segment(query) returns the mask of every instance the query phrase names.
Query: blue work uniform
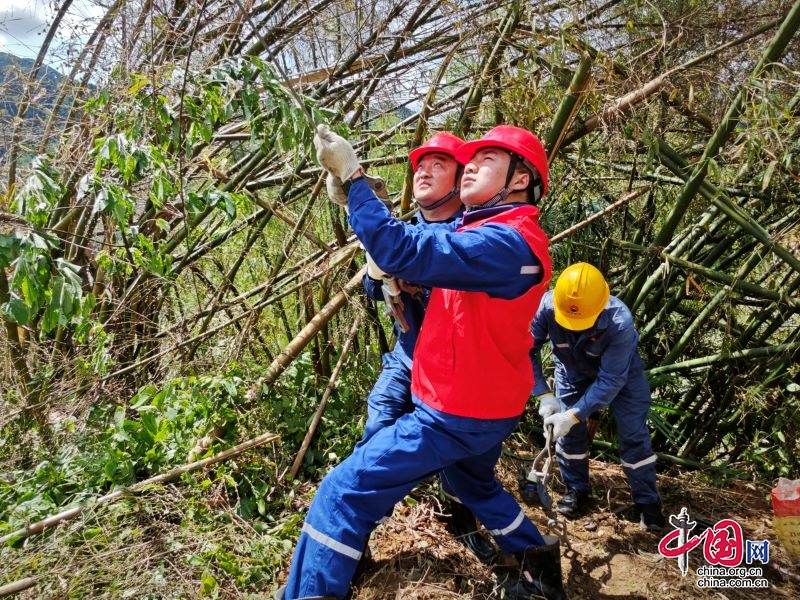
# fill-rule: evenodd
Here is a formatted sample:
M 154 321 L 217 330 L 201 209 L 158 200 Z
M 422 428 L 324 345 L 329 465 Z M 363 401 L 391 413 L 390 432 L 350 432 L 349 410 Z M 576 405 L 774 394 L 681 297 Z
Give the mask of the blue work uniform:
M 430 287 L 417 286 L 418 292 L 412 295 L 406 291 L 402 291 L 400 297 L 403 304 L 403 314 L 409 329 L 404 332 L 395 321 L 394 327 L 396 342 L 394 348 L 382 356 L 382 370 L 367 399 L 367 420 L 362 438 L 362 442 L 372 436 L 378 429 L 391 423 L 404 414 L 413 411 L 410 388 L 411 384 L 411 367 L 413 353 L 431 291 Z M 374 279 L 365 273 L 362 283 L 367 296 L 375 301 L 384 301 L 382 281 Z M 444 221 L 430 223 L 419 213 L 409 220 L 410 224 L 420 226 L 437 226 L 452 223 L 461 217 L 462 212 L 460 208 L 452 217 Z
M 516 427 L 520 417 L 489 419 L 458 416 L 436 410 L 412 395 L 414 410 L 375 432 L 366 443 L 362 443 L 324 478 L 309 509 L 294 555 L 284 594 L 286 600 L 314 596 L 345 597 L 370 533 L 386 514 L 420 482 L 437 473 L 492 534 L 502 551 L 510 553 L 545 544 L 542 536 L 517 503 L 495 478 L 494 469 L 505 439 Z M 415 226 L 393 219 L 362 178 L 353 183 L 348 193 L 349 223 L 377 265 L 386 272 L 419 285 L 485 293 L 491 297 L 513 300 L 525 294 L 544 277 L 533 266 L 540 263 L 523 237 L 514 227 L 492 224 L 458 232 L 459 222 L 433 227 Z M 463 224 L 515 207 L 511 205 L 465 213 Z
M 539 355 L 540 349 L 549 338 L 554 362 L 555 393 L 563 410 L 572 409 L 580 420 L 566 435 L 557 440 L 556 453 L 562 477 L 567 487 L 580 491 L 589 491 L 588 442 L 586 420 L 595 411 L 609 406 L 616 425 L 621 463 L 630 485 L 632 497 L 636 503 L 649 504 L 660 502 L 656 484 L 656 454 L 652 451 L 647 419 L 652 400 L 649 384 L 643 369 L 645 364 L 638 352 L 638 335 L 630 311 L 621 300 L 612 295 L 592 327 L 583 331 L 572 331 L 556 324 L 552 289 L 544 295 L 532 325 L 534 347 L 531 353 L 535 380 L 533 395 L 537 396 L 550 391 L 542 371 Z

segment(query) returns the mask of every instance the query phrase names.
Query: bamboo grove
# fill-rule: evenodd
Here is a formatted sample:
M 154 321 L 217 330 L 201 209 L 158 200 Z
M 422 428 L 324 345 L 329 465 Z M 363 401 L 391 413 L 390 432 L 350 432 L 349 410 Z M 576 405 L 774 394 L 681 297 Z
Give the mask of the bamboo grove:
M 115 0 L 72 44 L 59 88 L 51 93 L 49 115 L 32 119 L 29 114 L 44 93 L 40 71 L 57 46 L 72 1 L 63 0 L 32 70 L 7 71 L 4 85 L 19 92 L 4 120 L 0 220 L 0 301 L 4 326 L 2 424 L 4 431 L 35 428 L 42 448 L 51 442 L 53 414 L 101 402 L 125 403 L 141 388 L 189 372 L 220 372 L 233 361 L 250 365 L 243 383 L 250 406 L 269 401 L 270 390 L 299 356 L 309 356 L 324 387 L 343 352 L 390 344 L 388 321 L 358 294 L 363 255 L 347 226 L 345 211 L 328 203 L 311 142 L 314 124 L 328 121 L 352 141 L 369 171 L 386 177 L 398 216 L 412 210 L 407 152 L 433 131 L 446 129 L 470 138 L 501 122 L 536 130 L 546 143 L 551 166 L 551 189 L 541 205 L 557 272 L 572 261 L 597 263 L 635 314 L 655 399 L 652 421 L 656 448 L 666 454 L 707 464 L 743 464 L 769 477 L 797 468 L 800 454 L 798 372 L 800 288 L 800 53 L 800 1 L 706 3 L 680 0 L 654 4 L 628 0 L 530 3 L 517 0 L 461 1 L 261 0 Z

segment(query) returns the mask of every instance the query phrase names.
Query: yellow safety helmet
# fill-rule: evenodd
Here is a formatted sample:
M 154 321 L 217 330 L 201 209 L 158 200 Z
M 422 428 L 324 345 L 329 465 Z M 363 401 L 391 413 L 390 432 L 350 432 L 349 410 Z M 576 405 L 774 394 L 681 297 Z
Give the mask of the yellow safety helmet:
M 610 294 L 608 285 L 600 271 L 589 263 L 576 263 L 566 268 L 557 279 L 554 290 L 554 309 L 556 322 L 567 329 L 575 331 L 581 331 L 590 328 L 594 323 L 607 304 Z

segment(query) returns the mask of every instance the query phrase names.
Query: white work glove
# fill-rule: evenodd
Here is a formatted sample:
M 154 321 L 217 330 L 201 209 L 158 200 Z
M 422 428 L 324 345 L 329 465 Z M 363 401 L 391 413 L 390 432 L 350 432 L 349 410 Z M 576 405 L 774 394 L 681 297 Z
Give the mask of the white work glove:
M 574 425 L 580 422 L 573 410 L 568 410 L 568 411 L 556 413 L 544 419 L 544 424 L 545 428 L 549 425 L 553 425 L 553 434 L 556 439 L 567 435 Z
M 548 417 L 561 411 L 560 403 L 552 393 L 548 392 L 538 396 L 539 402 L 539 407 L 538 414 L 545 419 Z
M 366 257 L 367 269 L 367 273 L 369 277 L 376 280 L 380 280 L 388 276 L 385 272 L 378 267 L 369 254 L 370 253 L 365 253 Z
M 329 172 L 326 178 L 326 190 L 330 200 L 334 203 L 342 206 L 347 207 L 347 195 L 342 185 L 342 181 Z
M 330 131 L 327 125 L 319 124 L 314 137 L 314 143 L 317 154 L 317 159 L 321 166 L 340 180 L 345 181 L 350 179 L 361 167 L 355 152 L 349 142 L 337 134 Z

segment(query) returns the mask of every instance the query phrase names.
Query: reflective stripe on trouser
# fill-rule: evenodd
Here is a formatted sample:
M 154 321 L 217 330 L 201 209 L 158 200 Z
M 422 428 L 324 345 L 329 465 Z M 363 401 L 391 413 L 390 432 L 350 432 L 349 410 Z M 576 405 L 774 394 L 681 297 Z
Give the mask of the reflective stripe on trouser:
M 498 542 L 505 551 L 514 552 L 542 544 L 542 538 L 535 526 L 522 514 L 519 506 L 494 478 L 494 467 L 503 441 L 514 429 L 519 419 L 485 420 L 451 416 L 434 410 L 415 399 L 415 410 L 401 417 L 393 424 L 380 429 L 324 478 L 309 509 L 304 528 L 296 547 L 287 583 L 286 600 L 315 595 L 345 596 L 369 535 L 379 520 L 419 482 L 445 468 L 447 480 L 454 484 L 453 491 L 488 529 L 499 531 Z
M 652 399 L 648 383 L 644 372 L 631 373 L 628 381 L 609 405 L 616 426 L 621 463 L 629 483 L 632 499 L 638 503 L 648 504 L 660 502 L 656 484 L 656 459 L 651 447 L 650 433 L 647 424 L 647 418 Z M 566 485 L 577 490 L 587 490 L 589 486 L 588 447 L 585 422 L 573 426 L 568 435 L 557 440 L 556 453 L 562 477 Z M 561 380 L 555 383 L 563 410 L 575 404 L 583 395 L 588 386 L 576 388 L 572 383 Z
M 625 386 L 609 406 L 616 425 L 621 463 L 629 482 L 634 502 L 644 504 L 656 503 L 660 501 L 656 483 L 656 456 L 651 447 L 651 437 L 647 422 L 651 401 L 650 387 L 645 374 L 641 371 L 631 376 Z
M 383 367 L 379 377 L 369 395 L 367 399 L 367 420 L 360 445 L 379 429 L 392 423 L 404 414 L 412 411 L 414 407 L 411 397 L 411 376 L 410 369 L 391 351 L 383 355 L 382 360 Z
M 574 489 L 578 491 L 589 491 L 589 470 L 588 449 L 587 430 L 585 422 L 581 421 L 573 426 L 567 435 L 557 439 L 555 448 L 557 460 L 563 482 L 570 489 Z
M 503 551 L 510 554 L 524 550 L 533 545 L 544 545 L 544 540 L 536 527 L 525 515 L 521 507 L 497 480 L 493 471 L 502 451 L 502 442 L 482 454 L 452 465 L 442 470 L 440 475 L 443 492 L 448 496 L 464 504 L 485 526 Z

